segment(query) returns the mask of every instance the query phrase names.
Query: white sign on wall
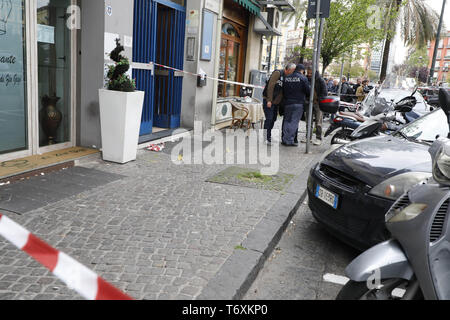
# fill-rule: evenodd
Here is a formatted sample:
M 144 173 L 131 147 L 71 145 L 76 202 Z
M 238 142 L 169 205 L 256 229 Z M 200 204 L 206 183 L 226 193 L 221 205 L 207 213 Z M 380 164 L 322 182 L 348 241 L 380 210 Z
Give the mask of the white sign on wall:
M 219 13 L 220 7 L 220 0 L 205 0 L 205 9 L 207 9 L 215 13 Z

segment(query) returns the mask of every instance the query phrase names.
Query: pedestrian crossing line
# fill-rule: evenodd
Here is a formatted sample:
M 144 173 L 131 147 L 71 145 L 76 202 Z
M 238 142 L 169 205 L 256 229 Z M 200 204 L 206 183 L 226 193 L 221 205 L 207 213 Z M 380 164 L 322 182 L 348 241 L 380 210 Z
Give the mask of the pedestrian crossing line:
M 1 236 L 44 266 L 67 285 L 69 288 L 74 290 L 88 300 L 132 300 L 132 298 L 102 279 L 97 274 L 69 256 L 52 247 L 9 218 L 0 213 L 0 236 Z

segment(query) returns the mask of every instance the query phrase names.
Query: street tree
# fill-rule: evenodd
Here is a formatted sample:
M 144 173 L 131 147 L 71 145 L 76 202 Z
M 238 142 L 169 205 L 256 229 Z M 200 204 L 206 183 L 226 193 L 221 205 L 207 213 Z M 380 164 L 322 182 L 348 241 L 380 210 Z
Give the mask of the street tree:
M 374 41 L 381 40 L 384 34 L 382 30 L 372 28 L 368 22 L 373 17 L 373 13 L 369 10 L 376 4 L 377 0 L 337 0 L 332 2 L 331 1 L 330 17 L 325 21 L 322 44 L 321 55 L 323 62 L 323 68 L 322 73 L 324 73 L 327 67 L 332 63 L 334 59 L 341 57 L 351 51 L 352 47 L 356 47 L 363 43 L 368 43 Z
M 400 25 L 400 34 L 405 44 L 419 48 L 425 47 L 428 41 L 435 39 L 439 20 L 439 14 L 433 10 L 430 6 L 426 4 L 424 0 L 379 0 L 381 7 L 384 11 L 384 20 L 383 27 L 385 35 L 385 41 L 382 65 L 380 79 L 384 80 L 386 76 L 391 44 L 395 36 L 397 27 Z
M 297 30 L 300 24 L 305 21 L 306 16 L 306 12 L 308 5 L 308 1 L 306 0 L 294 0 L 292 3 L 295 9 L 295 11 L 283 12 L 283 22 L 288 23 L 292 23 L 290 22 L 294 21 L 294 30 Z
M 301 47 L 295 47 L 293 54 L 285 59 L 288 61 L 297 60 L 297 63 L 303 63 L 305 58 L 309 56 L 309 52 L 306 47 L 306 43 L 307 39 L 310 35 L 310 20 L 306 18 L 306 14 L 308 6 L 308 0 L 294 0 L 292 3 L 296 11 L 292 12 L 287 12 L 283 14 L 283 21 L 287 23 L 294 21 L 294 30 L 298 29 L 300 24 L 303 23 L 303 31 L 302 42 Z

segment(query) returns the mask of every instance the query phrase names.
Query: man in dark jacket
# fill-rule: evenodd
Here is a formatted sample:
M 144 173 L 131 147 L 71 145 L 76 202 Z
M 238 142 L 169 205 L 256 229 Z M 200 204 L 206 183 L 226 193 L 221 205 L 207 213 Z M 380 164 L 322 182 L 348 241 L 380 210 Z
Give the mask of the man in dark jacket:
M 286 146 L 297 146 L 298 144 L 294 142 L 295 136 L 298 130 L 299 123 L 303 113 L 305 101 L 309 95 L 310 87 L 308 80 L 305 76 L 296 70 L 293 74 L 286 76 L 284 80 L 283 91 L 285 109 L 282 144 Z
M 353 100 L 353 96 L 352 98 L 353 92 L 353 88 L 347 81 L 346 77 L 343 77 L 342 79 L 341 96 L 342 94 L 341 101 L 349 102 L 350 104 Z
M 315 123 L 316 133 L 316 140 L 311 142 L 315 145 L 322 145 L 323 119 L 323 114 L 319 107 L 319 100 L 328 95 L 328 92 L 326 84 L 324 80 L 320 75 L 320 73 L 316 70 L 315 81 L 315 90 L 313 102 L 313 123 Z M 312 69 L 310 66 L 307 71 L 307 75 L 310 85 L 312 81 Z M 308 131 L 308 121 L 309 117 L 308 116 L 309 106 L 305 109 L 306 115 L 307 129 Z M 301 141 L 306 143 L 306 138 Z
M 269 80 L 263 93 L 263 107 L 266 119 L 264 125 L 264 129 L 267 130 L 267 139 L 266 143 L 271 145 L 272 139 L 271 133 L 277 119 L 277 115 L 279 110 L 279 106 L 283 99 L 283 92 L 282 88 L 284 80 L 284 77 L 289 75 L 293 73 L 295 69 L 295 64 L 293 65 L 292 64 L 286 66 L 285 70 L 275 70 L 272 74 Z

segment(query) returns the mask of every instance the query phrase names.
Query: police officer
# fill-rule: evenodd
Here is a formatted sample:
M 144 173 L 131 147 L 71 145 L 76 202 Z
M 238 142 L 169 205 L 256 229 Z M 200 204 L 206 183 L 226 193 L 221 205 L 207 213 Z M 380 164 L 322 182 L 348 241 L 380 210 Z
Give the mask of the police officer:
M 283 93 L 285 107 L 285 111 L 283 127 L 283 133 L 282 144 L 286 146 L 296 146 L 299 144 L 294 142 L 295 135 L 298 131 L 299 123 L 301 119 L 304 109 L 305 100 L 309 95 L 311 89 L 307 78 L 297 70 L 304 69 L 304 66 L 296 66 L 296 71 L 292 74 L 284 78 Z
M 272 141 L 271 132 L 277 119 L 277 115 L 279 110 L 280 105 L 283 100 L 283 95 L 282 88 L 285 76 L 292 74 L 294 72 L 295 66 L 292 69 L 292 65 L 287 65 L 285 70 L 275 70 L 272 74 L 269 80 L 263 93 L 263 107 L 266 119 L 264 125 L 264 129 L 267 130 L 267 138 L 266 143 L 270 145 Z

